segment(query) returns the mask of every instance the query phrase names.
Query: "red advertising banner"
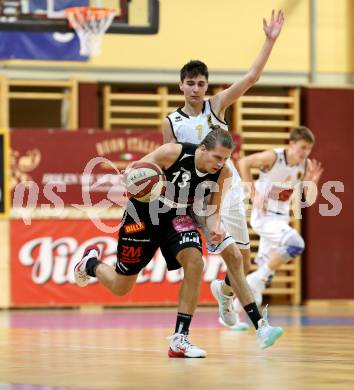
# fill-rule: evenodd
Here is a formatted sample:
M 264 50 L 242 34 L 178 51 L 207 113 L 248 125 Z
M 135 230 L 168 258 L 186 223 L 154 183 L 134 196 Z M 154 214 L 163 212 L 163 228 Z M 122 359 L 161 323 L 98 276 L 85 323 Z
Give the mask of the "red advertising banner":
M 138 160 L 158 147 L 162 144 L 162 133 L 153 131 L 124 130 L 108 132 L 104 131 L 82 130 L 74 132 L 65 130 L 44 130 L 16 129 L 11 131 L 10 143 L 11 147 L 11 187 L 13 191 L 20 182 L 33 182 L 31 189 L 36 203 L 32 207 L 44 204 L 51 205 L 55 203 L 67 206 L 75 204 L 83 205 L 83 191 L 89 192 L 93 205 L 107 197 L 107 193 L 115 182 L 118 173 L 127 166 L 129 162 Z M 18 208 L 23 205 L 14 205 Z
M 40 306 L 63 305 L 95 304 L 116 305 L 161 305 L 176 304 L 181 283 L 182 275 L 181 271 L 168 272 L 163 257 L 158 253 L 145 269 L 140 273 L 134 290 L 124 297 L 118 297 L 112 294 L 93 279 L 91 284 L 84 288 L 77 287 L 74 282 L 73 271 L 75 265 L 81 257 L 85 247 L 89 245 L 99 245 L 102 251 L 102 259 L 106 264 L 114 265 L 116 260 L 116 250 L 117 242 L 116 233 L 111 234 L 101 233 L 90 220 L 34 220 L 30 226 L 26 225 L 20 220 L 13 220 L 10 227 L 11 245 L 11 303 L 15 306 Z M 215 303 L 209 288 L 210 282 L 218 277 L 225 277 L 225 266 L 220 256 L 205 256 L 205 267 L 201 292 L 200 303 Z M 119 221 L 103 221 L 111 226 L 117 226 Z

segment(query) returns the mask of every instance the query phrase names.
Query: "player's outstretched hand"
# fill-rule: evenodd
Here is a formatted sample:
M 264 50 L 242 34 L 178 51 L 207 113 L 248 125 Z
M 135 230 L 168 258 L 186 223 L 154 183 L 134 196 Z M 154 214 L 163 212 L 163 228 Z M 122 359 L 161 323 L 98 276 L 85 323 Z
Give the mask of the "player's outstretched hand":
M 304 179 L 305 180 L 316 182 L 317 184 L 324 170 L 321 162 L 318 161 L 314 159 L 311 159 L 311 164 L 309 164 L 306 175 Z
M 267 38 L 271 40 L 276 40 L 280 33 L 284 22 L 284 15 L 283 11 L 279 10 L 277 14 L 277 16 L 274 10 L 272 10 L 271 19 L 268 25 L 267 22 L 265 18 L 263 18 L 263 29 Z

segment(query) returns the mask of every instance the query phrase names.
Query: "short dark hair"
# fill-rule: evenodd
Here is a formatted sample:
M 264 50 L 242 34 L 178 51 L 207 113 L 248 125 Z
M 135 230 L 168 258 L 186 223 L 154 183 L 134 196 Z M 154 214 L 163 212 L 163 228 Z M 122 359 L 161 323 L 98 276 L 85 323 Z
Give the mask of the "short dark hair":
M 199 75 L 205 76 L 207 81 L 208 80 L 209 74 L 207 65 L 201 61 L 197 60 L 191 60 L 182 67 L 180 71 L 180 79 L 182 83 L 186 77 L 193 78 L 197 77 Z
M 298 126 L 300 127 L 293 128 L 290 133 L 290 141 L 292 141 L 296 142 L 302 140 L 306 141 L 310 144 L 314 144 L 315 142 L 315 137 L 311 130 L 308 128 L 304 126 Z
M 211 150 L 215 148 L 218 143 L 222 146 L 228 149 L 232 150 L 235 146 L 231 135 L 228 131 L 216 126 L 217 127 L 212 130 L 211 130 L 201 142 L 200 145 L 205 145 L 205 146 L 207 150 Z

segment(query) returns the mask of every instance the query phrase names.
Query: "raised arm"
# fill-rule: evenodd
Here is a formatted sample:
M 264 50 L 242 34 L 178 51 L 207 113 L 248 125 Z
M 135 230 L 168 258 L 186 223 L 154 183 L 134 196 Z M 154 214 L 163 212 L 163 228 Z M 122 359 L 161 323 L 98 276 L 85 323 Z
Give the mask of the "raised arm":
M 279 10 L 277 15 L 273 9 L 269 25 L 265 19 L 263 19 L 263 28 L 266 38 L 264 44 L 249 71 L 238 81 L 234 83 L 228 88 L 222 91 L 211 98 L 211 102 L 214 112 L 218 115 L 223 115 L 225 109 L 233 103 L 251 87 L 255 84 L 260 77 L 270 55 L 275 42 L 279 35 L 283 26 L 284 18 L 283 11 Z
M 254 185 L 251 170 L 253 168 L 259 168 L 265 170 L 269 170 L 273 165 L 276 159 L 276 156 L 274 152 L 270 150 L 262 152 L 252 154 L 246 157 L 241 158 L 238 162 L 238 166 L 241 178 L 246 185 L 249 186 L 251 200 L 253 201 L 254 197 Z
M 175 138 L 172 130 L 170 121 L 166 118 L 165 117 L 163 124 L 163 142 L 164 144 L 168 143 L 172 143 L 176 142 L 176 140 Z

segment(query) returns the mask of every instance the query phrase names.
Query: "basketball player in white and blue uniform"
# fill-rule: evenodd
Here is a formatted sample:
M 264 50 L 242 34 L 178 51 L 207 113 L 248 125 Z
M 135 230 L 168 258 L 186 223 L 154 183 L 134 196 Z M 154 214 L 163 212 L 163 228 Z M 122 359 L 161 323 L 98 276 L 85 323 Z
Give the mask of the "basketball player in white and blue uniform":
M 313 133 L 307 127 L 294 128 L 290 133 L 290 139 L 288 148 L 279 148 L 249 155 L 238 162 L 243 180 L 252 183 L 251 168 L 260 168 L 259 176 L 254 184 L 252 197 L 253 201 L 253 207 L 251 215 L 251 226 L 260 237 L 259 250 L 256 257 L 256 262 L 259 266 L 258 270 L 248 275 L 247 279 L 258 305 L 262 304 L 262 293 L 266 286 L 267 281 L 272 278 L 279 267 L 300 255 L 305 247 L 304 240 L 296 230 L 290 226 L 290 209 L 292 196 L 297 186 L 303 186 L 306 203 L 311 205 L 315 200 L 316 188 L 323 171 L 321 163 L 308 158 L 315 141 Z M 242 307 L 236 299 L 235 305 L 238 312 Z
M 184 106 L 168 116 L 164 122 L 164 142 L 189 142 L 198 144 L 209 131 L 217 126 L 227 130 L 227 124 L 224 119 L 225 110 L 249 89 L 259 78 L 268 59 L 276 40 L 280 33 L 284 20 L 284 14 L 280 11 L 276 14 L 272 11 L 271 20 L 269 24 L 263 19 L 263 27 L 266 37 L 265 42 L 252 67 L 240 80 L 234 83 L 228 88 L 213 96 L 209 100 L 205 100 L 205 96 L 208 86 L 208 68 L 202 61 L 191 61 L 182 67 L 180 74 L 180 89 L 184 93 L 185 101 Z M 227 246 L 236 242 L 239 249 L 237 261 L 243 261 L 245 272 L 249 271 L 250 259 L 249 239 L 243 203 L 243 192 L 239 175 L 230 160 L 228 164 L 233 173 L 233 179 L 231 191 L 224 201 L 222 212 L 222 222 L 229 236 L 219 246 L 207 245 L 212 253 L 219 253 L 225 258 Z M 239 322 L 239 317 L 233 305 L 234 292 L 231 287 L 229 271 L 224 281 L 218 280 L 211 283 L 211 290 L 219 305 L 220 322 L 237 330 L 243 330 L 248 329 L 248 324 Z M 244 310 L 252 312 L 253 308 L 249 307 Z

